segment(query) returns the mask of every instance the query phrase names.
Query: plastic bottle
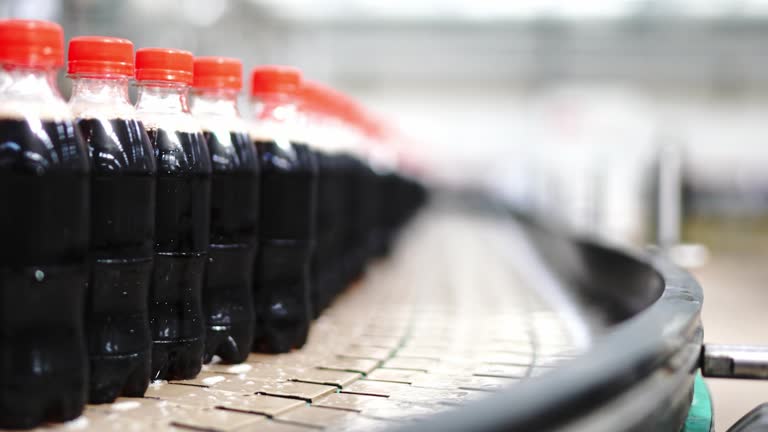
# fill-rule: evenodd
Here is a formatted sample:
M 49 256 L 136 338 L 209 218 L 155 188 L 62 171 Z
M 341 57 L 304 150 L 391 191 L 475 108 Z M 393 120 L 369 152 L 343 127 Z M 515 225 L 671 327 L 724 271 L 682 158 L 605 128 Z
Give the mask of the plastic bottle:
M 302 135 L 300 113 L 298 109 L 301 74 L 297 69 L 283 66 L 256 67 L 251 73 L 251 92 L 254 116 L 251 134 L 259 153 L 261 169 L 261 201 L 259 246 L 255 274 L 255 296 L 257 320 L 254 350 L 266 352 L 283 352 L 302 347 L 306 340 L 312 315 L 310 279 L 310 266 L 315 238 L 315 222 L 317 183 L 317 164 L 315 155 L 308 145 L 297 140 Z
M 0 428 L 30 428 L 44 421 L 65 421 L 79 417 L 86 401 L 88 365 L 83 330 L 83 306 L 88 274 L 87 265 L 89 218 L 89 171 L 87 151 L 72 119 L 70 111 L 55 85 L 56 70 L 63 65 L 63 31 L 59 25 L 47 21 L 1 20 L 0 25 L 0 204 L 0 352 Z
M 302 82 L 302 101 L 301 108 L 306 118 L 307 134 L 312 137 L 318 164 L 317 212 L 317 223 L 315 249 L 311 265 L 311 292 L 314 316 L 317 317 L 331 302 L 335 294 L 341 291 L 346 282 L 342 279 L 343 247 L 340 241 L 345 236 L 346 219 L 344 199 L 344 184 L 340 169 L 340 161 L 343 149 L 340 144 L 337 125 L 332 116 L 334 105 L 333 90 L 316 82 L 306 80 Z
M 136 77 L 139 88 L 136 114 L 143 122 L 154 149 L 158 166 L 155 229 L 155 263 L 149 295 L 150 328 L 152 340 L 152 379 L 190 379 L 201 370 L 204 348 L 204 322 L 202 304 L 202 290 L 209 242 L 210 216 L 211 160 L 202 130 L 190 113 L 187 98 L 193 75 L 193 57 L 190 52 L 163 48 L 143 48 L 136 51 Z
M 124 39 L 95 36 L 71 38 L 69 45 L 68 73 L 73 80 L 73 90 L 70 105 L 90 154 L 91 168 L 91 211 L 90 272 L 85 311 L 86 337 L 90 361 L 90 403 L 111 403 L 118 396 L 142 397 L 150 380 L 151 349 L 147 309 L 147 295 L 152 270 L 155 212 L 156 163 L 153 148 L 128 96 L 129 81 L 134 73 L 133 43 Z
M 224 363 L 239 363 L 246 359 L 251 349 L 254 329 L 253 273 L 258 231 L 259 169 L 258 155 L 249 135 L 246 124 L 240 117 L 237 106 L 237 97 L 242 85 L 242 63 L 236 59 L 220 57 L 197 57 L 194 63 L 194 72 L 192 112 L 202 127 L 211 155 L 213 172 L 211 195 L 211 227 L 205 285 L 203 289 L 203 303 L 206 322 L 206 339 L 205 362 L 210 361 L 217 354 Z
M 368 237 L 371 230 L 375 198 L 372 194 L 371 175 L 370 169 L 363 160 L 363 152 L 361 148 L 362 136 L 354 126 L 356 105 L 350 100 L 343 97 L 339 114 L 344 126 L 347 130 L 347 134 L 354 150 L 347 153 L 342 160 L 342 170 L 344 178 L 346 201 L 346 212 L 348 216 L 348 224 L 345 248 L 345 280 L 349 283 L 360 278 L 365 271 L 369 256 L 368 245 Z

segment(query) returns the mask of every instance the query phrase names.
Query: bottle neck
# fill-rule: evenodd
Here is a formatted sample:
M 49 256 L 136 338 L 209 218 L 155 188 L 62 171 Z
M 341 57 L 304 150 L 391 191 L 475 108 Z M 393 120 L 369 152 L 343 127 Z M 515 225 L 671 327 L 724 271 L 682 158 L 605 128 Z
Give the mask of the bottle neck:
M 184 84 L 176 83 L 140 82 L 138 86 L 138 97 L 136 107 L 137 111 L 142 112 L 167 113 L 189 113 L 188 98 L 189 86 Z
M 268 139 L 286 142 L 291 141 L 309 143 L 309 138 L 306 132 L 306 121 L 300 110 L 299 100 L 295 96 L 281 93 L 272 93 L 270 94 L 260 94 L 251 97 L 251 115 L 250 132 L 253 139 Z
M 0 97 L 4 100 L 11 100 L 34 101 L 45 102 L 54 100 L 58 102 L 64 101 L 55 83 L 56 75 L 56 68 L 32 68 L 9 65 L 0 65 Z
M 113 78 L 99 77 L 74 77 L 73 82 L 72 95 L 69 103 L 72 108 L 74 115 L 82 117 L 96 110 L 101 111 L 107 114 L 112 113 L 117 116 L 123 116 L 133 112 L 133 108 L 130 101 L 128 91 L 129 81 L 128 77 L 117 77 Z
M 237 104 L 238 91 L 229 89 L 202 90 L 194 89 L 191 105 L 191 112 L 195 115 L 233 117 L 240 117 L 240 115 Z
M 298 99 L 292 95 L 281 93 L 270 93 L 268 94 L 259 94 L 251 97 L 251 109 L 252 119 L 256 122 L 264 121 L 280 123 L 289 123 L 301 122 Z
M 37 68 L 21 67 L 14 65 L 0 64 L 0 115 L 6 117 L 34 119 L 33 118 L 62 121 L 71 120 L 71 111 L 62 97 L 56 85 L 56 68 Z

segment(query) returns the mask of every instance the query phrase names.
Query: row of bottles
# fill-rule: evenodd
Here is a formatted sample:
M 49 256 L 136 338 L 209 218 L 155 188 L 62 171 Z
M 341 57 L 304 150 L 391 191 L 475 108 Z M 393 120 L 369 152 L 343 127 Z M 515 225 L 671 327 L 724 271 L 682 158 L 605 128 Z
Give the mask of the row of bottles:
M 336 122 L 349 113 L 348 103 L 331 90 L 303 80 L 300 71 L 289 67 L 257 67 L 251 73 L 252 122 L 241 119 L 236 101 L 242 86 L 242 66 L 239 60 L 219 57 L 195 57 L 187 51 L 157 48 L 134 49 L 130 40 L 104 37 L 76 37 L 69 42 L 68 73 L 74 84 L 69 104 L 62 99 L 55 85 L 56 70 L 63 65 L 63 31 L 57 24 L 42 21 L 0 20 L 0 275 L 0 427 L 33 427 L 44 421 L 65 421 L 79 416 L 85 403 L 109 403 L 119 396 L 142 396 L 151 379 L 192 379 L 214 356 L 226 363 L 239 363 L 252 351 L 279 353 L 303 347 L 312 320 L 351 282 L 361 275 L 369 259 L 385 255 L 396 233 L 426 198 L 424 188 L 385 164 L 370 164 L 349 144 L 361 140 Z M 138 101 L 132 105 L 128 90 L 134 76 L 138 87 Z

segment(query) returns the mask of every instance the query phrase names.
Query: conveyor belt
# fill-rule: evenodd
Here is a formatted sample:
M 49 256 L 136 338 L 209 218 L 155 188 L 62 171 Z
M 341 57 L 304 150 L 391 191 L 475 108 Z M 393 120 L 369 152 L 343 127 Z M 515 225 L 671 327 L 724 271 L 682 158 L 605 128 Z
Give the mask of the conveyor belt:
M 587 316 L 540 264 L 513 221 L 435 205 L 421 214 L 402 236 L 391 258 L 373 265 L 365 278 L 349 288 L 313 326 L 309 342 L 302 350 L 280 355 L 252 354 L 246 363 L 238 365 L 209 364 L 195 380 L 152 383 L 145 398 L 122 398 L 113 404 L 88 406 L 83 417 L 52 430 L 135 430 L 296 431 L 320 428 L 368 431 L 391 427 L 445 411 L 454 410 L 469 401 L 481 400 L 532 376 L 542 374 L 586 348 L 593 335 L 599 333 L 604 324 Z

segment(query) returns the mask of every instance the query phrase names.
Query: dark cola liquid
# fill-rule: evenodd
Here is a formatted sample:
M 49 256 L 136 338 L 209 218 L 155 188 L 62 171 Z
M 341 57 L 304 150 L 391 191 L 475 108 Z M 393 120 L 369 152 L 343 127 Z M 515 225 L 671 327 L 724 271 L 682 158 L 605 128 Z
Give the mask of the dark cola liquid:
M 188 379 L 194 377 L 201 369 L 204 347 L 204 322 L 202 304 L 202 291 L 209 238 L 210 212 L 211 162 L 203 134 L 151 128 L 146 130 L 155 151 L 158 172 L 157 177 L 155 231 L 155 259 L 148 301 L 152 347 L 152 379 Z
M 261 167 L 260 237 L 255 273 L 255 299 L 257 311 L 257 325 L 254 349 L 266 352 L 284 352 L 303 346 L 306 340 L 312 313 L 310 279 L 310 267 L 314 242 L 317 183 L 317 164 L 315 155 L 306 145 L 275 141 L 256 141 Z
M 400 226 L 404 225 L 409 219 L 415 215 L 419 208 L 423 206 L 429 196 L 426 188 L 419 182 L 410 178 L 400 177 L 401 187 L 401 198 L 403 210 L 401 213 L 399 223 Z
M 368 164 L 360 160 L 357 167 L 360 186 L 358 189 L 359 221 L 358 227 L 359 231 L 359 247 L 364 270 L 366 264 L 375 254 L 375 237 L 378 214 L 378 199 L 377 178 L 375 174 Z
M 91 249 L 90 280 L 86 298 L 85 317 L 86 337 L 90 360 L 90 403 L 110 403 L 119 395 L 137 397 L 143 396 L 150 380 L 151 346 L 148 323 L 147 298 L 152 269 L 155 208 L 155 181 L 156 168 L 154 152 L 142 125 L 138 120 L 114 119 L 82 119 L 77 122 L 91 157 Z
M 254 328 L 253 274 L 258 232 L 259 202 L 259 164 L 256 150 L 247 133 L 233 132 L 215 132 L 205 131 L 205 135 L 211 156 L 212 168 L 210 242 L 203 301 L 206 324 L 206 339 L 205 362 L 210 361 L 216 354 L 226 363 L 236 363 L 244 361 L 251 350 Z
M 89 216 L 88 155 L 72 121 L 61 122 L 11 119 L 0 119 L 0 268 L 0 428 L 32 427 L 43 421 L 59 421 L 70 420 L 80 415 L 87 398 L 87 356 L 83 334 L 83 302 L 87 280 L 87 263 Z
M 376 238 L 377 242 L 375 251 L 378 256 L 384 256 L 389 254 L 399 224 L 398 220 L 401 209 L 401 205 L 397 202 L 398 190 L 400 180 L 397 174 L 393 172 L 388 172 L 378 177 L 377 188 L 380 197 L 377 224 L 377 231 Z
M 335 295 L 342 290 L 345 285 L 343 278 L 344 232 L 347 221 L 344 202 L 345 186 L 340 155 L 317 152 L 318 170 L 317 223 L 316 245 L 312 263 L 312 301 L 316 318 L 329 305 Z
M 350 155 L 345 155 L 341 160 L 341 169 L 344 180 L 345 210 L 348 216 L 348 221 L 344 243 L 344 264 L 343 277 L 345 281 L 350 282 L 360 277 L 365 267 L 367 234 L 366 227 L 366 219 L 367 215 L 363 202 L 366 198 L 367 185 L 363 173 L 362 162 Z

